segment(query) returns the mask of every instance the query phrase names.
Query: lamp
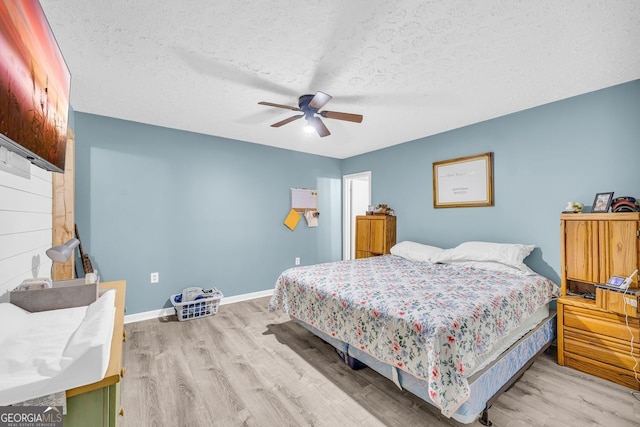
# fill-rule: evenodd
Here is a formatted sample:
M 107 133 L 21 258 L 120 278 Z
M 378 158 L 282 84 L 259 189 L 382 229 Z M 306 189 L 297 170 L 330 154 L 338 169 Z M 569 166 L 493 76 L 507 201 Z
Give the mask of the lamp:
M 79 245 L 80 241 L 76 238 L 72 238 L 63 244 L 55 246 L 47 250 L 46 254 L 52 261 L 60 263 L 64 263 L 68 261 L 73 253 L 74 249 Z

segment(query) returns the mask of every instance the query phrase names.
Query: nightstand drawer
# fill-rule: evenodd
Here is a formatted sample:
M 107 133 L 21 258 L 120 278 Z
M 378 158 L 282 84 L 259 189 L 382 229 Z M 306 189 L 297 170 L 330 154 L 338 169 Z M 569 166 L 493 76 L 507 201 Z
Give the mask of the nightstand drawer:
M 631 348 L 630 337 L 626 340 L 610 339 L 607 337 L 587 332 L 578 331 L 567 328 L 564 332 L 564 351 L 585 357 L 592 360 L 595 360 L 625 369 L 632 370 L 635 364 L 633 357 L 631 357 Z M 640 359 L 640 347 L 634 346 L 633 354 L 636 359 Z
M 625 318 L 614 314 L 601 311 L 585 309 L 580 307 L 576 307 L 563 305 L 564 312 L 563 321 L 564 326 L 584 331 L 591 332 L 622 340 L 629 341 L 631 336 L 625 322 Z M 640 340 L 639 322 L 637 318 L 628 318 L 630 328 L 633 334 L 634 342 L 638 343 Z

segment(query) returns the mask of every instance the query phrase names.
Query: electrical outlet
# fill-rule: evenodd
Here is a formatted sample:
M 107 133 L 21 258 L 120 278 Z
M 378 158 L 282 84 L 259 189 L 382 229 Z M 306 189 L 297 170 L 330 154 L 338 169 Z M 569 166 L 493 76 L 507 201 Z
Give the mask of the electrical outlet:
M 295 259 L 295 263 L 296 267 L 298 265 L 300 265 L 300 257 L 296 257 Z
M 150 282 L 153 283 L 158 283 L 159 281 L 159 273 L 157 272 L 153 272 L 155 273 L 151 273 L 150 278 Z

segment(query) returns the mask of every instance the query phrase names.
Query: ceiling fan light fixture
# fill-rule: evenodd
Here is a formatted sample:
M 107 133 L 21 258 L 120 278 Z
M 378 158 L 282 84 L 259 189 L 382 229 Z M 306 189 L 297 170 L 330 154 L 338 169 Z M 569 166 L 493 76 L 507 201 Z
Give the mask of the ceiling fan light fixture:
M 306 125 L 304 127 L 304 132 L 308 134 L 315 133 L 316 131 L 313 125 L 312 125 L 307 121 Z

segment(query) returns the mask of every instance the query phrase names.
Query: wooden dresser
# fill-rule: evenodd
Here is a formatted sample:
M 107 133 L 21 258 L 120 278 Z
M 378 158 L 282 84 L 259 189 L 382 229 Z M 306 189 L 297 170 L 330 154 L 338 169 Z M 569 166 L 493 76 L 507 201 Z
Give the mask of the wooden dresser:
M 120 382 L 125 373 L 125 369 L 122 365 L 122 349 L 126 336 L 123 325 L 126 287 L 126 281 L 114 281 L 100 283 L 100 290 L 116 289 L 116 308 L 109 363 L 105 376 L 101 381 L 72 389 L 66 391 L 67 403 L 67 412 L 63 420 L 64 427 L 72 427 L 76 426 L 83 427 L 89 426 L 114 427 L 118 425 L 118 417 L 124 415 L 124 411 L 121 406 L 120 399 Z
M 390 249 L 396 242 L 396 217 L 389 215 L 368 215 L 364 216 L 356 216 L 356 238 L 355 259 L 382 255 L 390 253 Z
M 633 335 L 633 355 L 640 361 L 640 317 L 638 309 L 640 292 L 637 275 L 629 290 L 625 293 L 596 288 L 595 284 L 604 284 L 612 275 L 627 276 L 640 267 L 640 213 L 593 213 L 589 214 L 561 214 L 561 296 L 558 301 L 558 363 L 559 363 L 640 391 L 640 383 L 636 381 L 633 369 L 635 362 L 632 356 L 631 339 Z M 593 298 L 584 298 L 590 293 Z

